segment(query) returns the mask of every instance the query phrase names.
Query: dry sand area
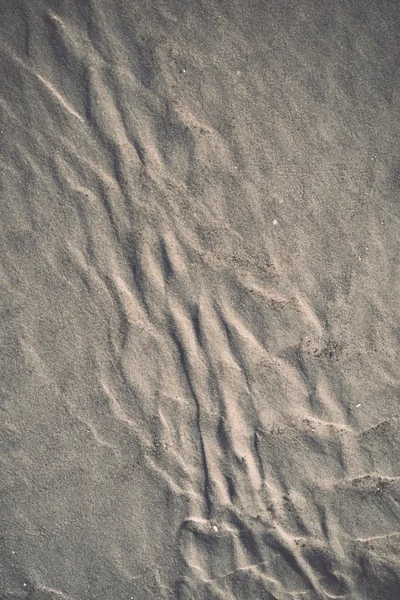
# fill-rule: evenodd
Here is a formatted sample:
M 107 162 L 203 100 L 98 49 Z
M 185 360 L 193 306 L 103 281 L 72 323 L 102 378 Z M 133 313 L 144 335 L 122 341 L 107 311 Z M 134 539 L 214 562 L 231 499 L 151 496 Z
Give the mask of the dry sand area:
M 0 599 L 11 600 L 397 600 L 400 595 L 400 2 L 389 0 L 0 0 L 1 266 Z

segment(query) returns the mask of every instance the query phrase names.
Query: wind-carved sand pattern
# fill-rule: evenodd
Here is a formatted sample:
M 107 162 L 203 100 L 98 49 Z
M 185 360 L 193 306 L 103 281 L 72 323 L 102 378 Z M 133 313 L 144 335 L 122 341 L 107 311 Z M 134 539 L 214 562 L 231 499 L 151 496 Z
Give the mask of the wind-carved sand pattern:
M 5 4 L 1 60 L 4 90 L 1 94 L 4 213 L 2 239 L 5 400 L 1 428 L 2 457 L 0 590 L 5 599 L 131 600 L 322 600 L 327 598 L 396 600 L 400 587 L 399 342 L 398 140 L 400 122 L 397 77 L 399 17 L 390 3 L 320 3 L 316 1 L 256 3 L 109 1 L 54 3 L 38 2 Z
M 192 481 L 187 491 L 190 501 L 196 508 L 182 524 L 178 540 L 189 574 L 177 584 L 180 598 L 192 597 L 195 592 L 202 598 L 223 597 L 227 592 L 237 599 L 242 588 L 244 594 L 270 592 L 278 598 L 288 594 L 303 594 L 312 590 L 321 593 L 345 594 L 347 583 L 324 556 L 321 546 L 313 551 L 322 555 L 320 573 L 309 565 L 303 548 L 308 532 L 306 506 L 302 507 L 303 515 L 297 513 L 290 496 L 302 493 L 281 479 L 280 473 L 265 473 L 269 445 L 274 443 L 275 430 L 285 437 L 288 429 L 304 429 L 296 434 L 308 454 L 299 459 L 299 470 L 319 453 L 330 452 L 321 439 L 318 452 L 307 449 L 308 433 L 303 423 L 306 417 L 317 421 L 310 406 L 309 395 L 297 370 L 289 361 L 268 350 L 232 308 L 224 290 L 214 285 L 214 297 L 209 297 L 206 287 L 195 294 L 198 287 L 182 264 L 176 269 L 165 244 L 159 255 L 165 266 L 158 270 L 165 275 L 157 280 L 166 293 L 167 321 L 171 340 L 175 348 L 177 367 L 182 379 L 183 393 L 194 405 L 193 425 L 186 435 L 195 438 L 202 476 L 200 481 Z M 267 388 L 262 386 L 263 395 L 257 389 L 262 369 L 275 374 L 275 379 L 283 379 L 282 387 L 296 389 L 295 402 L 288 395 L 284 413 L 270 404 Z M 309 311 L 303 310 L 300 302 L 279 300 L 291 313 L 288 332 L 294 341 L 301 331 L 311 331 L 318 341 L 320 330 L 315 331 L 315 322 L 310 323 Z M 349 428 L 343 421 L 343 409 L 330 399 L 329 425 L 348 432 Z M 252 316 L 263 318 L 260 308 L 253 303 Z M 276 303 L 274 296 L 264 293 L 263 303 Z M 325 516 L 323 510 L 316 524 L 323 528 Z M 340 455 L 342 447 L 332 443 L 333 450 Z M 184 289 L 190 290 L 190 299 L 181 296 Z M 183 308 L 192 302 L 194 308 L 189 312 Z M 187 458 L 184 445 L 180 450 Z M 284 579 L 286 588 L 279 584 Z

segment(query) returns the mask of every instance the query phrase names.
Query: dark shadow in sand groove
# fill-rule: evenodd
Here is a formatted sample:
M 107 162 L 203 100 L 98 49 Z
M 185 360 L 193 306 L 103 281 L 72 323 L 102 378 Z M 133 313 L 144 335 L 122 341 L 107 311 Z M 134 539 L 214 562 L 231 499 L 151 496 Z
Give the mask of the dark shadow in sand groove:
M 201 423 L 201 411 L 200 402 L 193 385 L 192 379 L 190 373 L 190 366 L 183 345 L 176 332 L 173 323 L 170 324 L 169 331 L 172 339 L 178 351 L 183 371 L 191 394 L 194 400 L 196 408 L 196 423 L 199 436 L 201 459 L 204 476 L 204 496 L 206 511 L 206 518 L 211 519 L 213 510 L 212 509 L 212 501 L 210 496 L 211 492 L 211 485 L 205 446 Z

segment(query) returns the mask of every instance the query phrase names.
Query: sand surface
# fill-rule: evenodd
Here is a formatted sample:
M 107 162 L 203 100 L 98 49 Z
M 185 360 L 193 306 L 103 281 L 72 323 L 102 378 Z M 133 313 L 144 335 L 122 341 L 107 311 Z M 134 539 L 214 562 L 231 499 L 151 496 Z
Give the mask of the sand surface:
M 0 0 L 1 265 L 0 588 L 1 600 L 324 600 L 395 600 L 400 597 L 400 149 L 400 3 L 396 0 Z

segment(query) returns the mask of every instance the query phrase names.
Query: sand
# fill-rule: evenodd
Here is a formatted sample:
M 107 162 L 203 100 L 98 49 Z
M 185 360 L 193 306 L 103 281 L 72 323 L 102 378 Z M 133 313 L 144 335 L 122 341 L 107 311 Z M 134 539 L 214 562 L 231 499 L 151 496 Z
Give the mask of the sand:
M 263 0 L 131 0 L 2 0 L 0 30 L 1 186 L 1 349 L 0 598 L 8 600 L 316 600 L 328 598 L 397 600 L 400 587 L 400 268 L 400 6 L 397 0 Z

